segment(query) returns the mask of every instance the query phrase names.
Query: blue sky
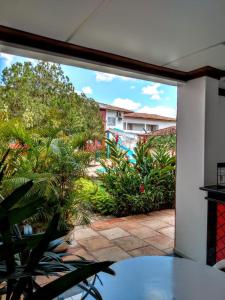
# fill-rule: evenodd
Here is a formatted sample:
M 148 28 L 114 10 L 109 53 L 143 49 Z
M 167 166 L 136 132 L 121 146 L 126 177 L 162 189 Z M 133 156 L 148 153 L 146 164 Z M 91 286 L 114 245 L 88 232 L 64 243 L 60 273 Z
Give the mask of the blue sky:
M 141 80 L 105 73 L 98 72 L 91 70 L 79 68 L 71 66 L 61 65 L 65 73 L 70 79 L 78 93 L 84 92 L 87 96 L 92 98 L 99 102 L 118 106 L 139 112 L 152 113 L 172 117 L 176 117 L 177 95 L 177 89 L 175 86 L 171 86 L 154 82 Z M 35 60 L 27 58 L 0 53 L 0 74 L 6 65 L 7 67 L 16 62 L 32 61 L 35 64 Z

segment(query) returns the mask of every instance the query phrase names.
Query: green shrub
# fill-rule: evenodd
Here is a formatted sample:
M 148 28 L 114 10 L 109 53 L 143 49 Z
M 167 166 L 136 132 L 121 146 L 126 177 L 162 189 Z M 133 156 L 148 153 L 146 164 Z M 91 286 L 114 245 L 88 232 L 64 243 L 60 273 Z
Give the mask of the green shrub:
M 74 157 L 76 161 L 78 161 L 81 166 L 82 164 L 82 166 L 84 169 L 88 167 L 90 163 L 94 158 L 94 154 L 88 151 L 79 150 L 74 152 L 73 157 Z
M 100 213 L 104 215 L 111 214 L 113 214 L 115 210 L 115 201 L 114 199 L 106 190 L 100 183 L 96 183 L 90 180 L 85 178 L 80 178 L 82 179 L 78 179 L 75 183 L 76 197 L 81 200 L 88 206 L 90 210 Z
M 110 148 L 110 163 L 108 164 L 102 161 L 102 166 L 105 168 L 106 172 L 100 175 L 103 184 L 106 190 L 113 198 L 115 204 L 113 214 L 119 216 L 123 216 L 131 214 L 145 213 L 150 211 L 167 207 L 171 207 L 174 205 L 175 191 L 175 157 L 170 154 L 166 146 L 157 147 L 157 148 L 154 152 L 150 151 L 152 140 L 145 144 L 138 144 L 134 151 L 135 164 L 130 163 L 125 152 L 118 148 L 116 142 L 108 140 L 107 142 Z
M 38 194 L 43 200 L 42 206 L 32 218 L 29 222 L 33 225 L 35 230 L 42 227 L 45 228 L 55 212 L 55 209 L 60 203 L 62 212 L 64 216 L 61 220 L 62 226 L 72 228 L 75 223 L 86 223 L 88 220 L 83 203 L 79 203 L 78 199 L 74 195 L 74 180 L 84 176 L 86 168 L 91 158 L 89 152 L 81 151 L 74 152 L 74 148 L 67 142 L 63 138 L 59 138 L 57 132 L 49 132 L 49 137 L 43 138 L 37 134 L 32 134 L 24 128 L 16 123 L 11 122 L 11 126 L 5 127 L 5 135 L 9 139 L 16 140 L 20 147 L 17 149 L 11 149 L 7 158 L 7 162 L 3 184 L 5 193 L 9 193 L 16 188 L 28 181 L 33 180 L 34 185 L 26 197 L 34 198 Z M 23 145 L 27 146 L 24 151 Z M 4 134 L 2 130 L 0 136 Z M 1 124 L 1 128 L 4 126 Z

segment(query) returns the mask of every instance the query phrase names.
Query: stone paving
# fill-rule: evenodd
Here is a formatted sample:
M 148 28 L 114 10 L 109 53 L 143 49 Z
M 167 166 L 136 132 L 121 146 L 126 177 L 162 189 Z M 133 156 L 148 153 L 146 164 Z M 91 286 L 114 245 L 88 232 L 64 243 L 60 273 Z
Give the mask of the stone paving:
M 168 209 L 147 214 L 131 216 L 119 218 L 107 218 L 93 221 L 90 226 L 80 226 L 76 228 L 73 234 L 73 241 L 71 246 L 68 251 L 72 255 L 78 255 L 88 259 L 99 260 L 112 260 L 117 261 L 131 257 L 145 255 L 173 255 L 175 223 L 175 211 L 172 209 Z

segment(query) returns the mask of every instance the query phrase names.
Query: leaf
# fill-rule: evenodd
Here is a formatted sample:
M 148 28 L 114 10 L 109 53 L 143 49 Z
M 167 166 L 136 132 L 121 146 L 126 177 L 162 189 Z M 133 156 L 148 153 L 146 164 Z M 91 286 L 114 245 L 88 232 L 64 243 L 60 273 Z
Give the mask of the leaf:
M 59 223 L 60 215 L 59 213 L 56 213 L 53 218 L 41 240 L 39 244 L 35 247 L 31 253 L 29 260 L 26 267 L 26 271 L 28 271 L 28 272 L 35 269 L 35 268 L 42 257 L 44 253 L 47 249 L 49 244 L 52 239 L 52 236 L 57 228 Z
M 7 274 L 10 274 L 14 272 L 15 268 L 15 259 L 13 254 L 13 250 L 14 246 L 11 235 L 9 218 L 6 216 L 1 220 L 0 225 L 0 232 L 2 236 L 2 240 L 3 244 L 2 246 L 5 253 L 7 252 L 6 261 L 6 266 Z
M 109 262 L 104 262 L 94 263 L 77 270 L 71 272 L 63 276 L 48 284 L 41 288 L 36 292 L 34 294 L 31 298 L 31 300 L 41 300 L 39 299 L 51 300 L 76 285 L 99 272 L 104 270 L 104 269 L 109 267 L 112 263 L 113 262 L 107 261 Z M 100 298 L 95 298 L 98 299 L 102 299 Z
M 7 214 L 7 211 L 13 207 L 31 188 L 33 185 L 33 184 L 32 180 L 31 180 L 22 185 L 16 189 L 8 196 L 1 202 L 0 218 Z
M 5 166 L 7 165 L 3 166 L 0 172 L 0 184 L 2 181 L 4 176 L 4 172 L 5 172 L 7 166 Z
M 30 236 L 25 237 L 19 240 L 15 240 L 13 243 L 13 254 L 15 254 L 24 250 L 25 249 L 30 250 L 37 246 L 37 245 L 43 237 L 44 235 L 44 233 L 40 233 L 42 234 L 34 234 Z M 4 245 L 2 243 L 0 246 L 0 258 L 2 259 L 8 256 L 8 249 L 5 249 Z M 56 230 L 52 236 L 52 239 L 56 238 L 56 239 L 61 237 L 68 233 L 66 232 L 68 231 L 58 231 Z M 52 242 L 54 242 L 53 240 L 50 244 L 50 246 Z
M 40 199 L 36 199 L 27 205 L 19 208 L 15 208 L 8 211 L 8 215 L 9 219 L 11 225 L 21 223 L 22 221 L 27 219 L 33 215 L 37 213 L 37 209 L 41 206 L 42 198 L 38 198 Z
M 63 239 L 57 239 L 52 241 L 51 241 L 48 246 L 48 251 L 52 251 L 60 245 L 66 241 Z
M 13 254 L 15 254 L 25 249 L 31 249 L 39 242 L 43 235 L 36 235 L 29 237 L 21 239 L 22 240 L 17 240 L 13 242 Z M 0 245 L 0 258 L 3 259 L 8 256 L 8 249 L 5 249 L 4 244 Z
M 3 156 L 0 162 L 0 169 L 2 167 L 10 151 L 10 149 L 8 149 Z
M 26 266 L 24 270 L 25 273 L 30 273 L 34 271 L 42 257 L 47 248 L 49 243 L 51 240 L 55 230 L 57 229 L 59 221 L 60 215 L 59 213 L 56 213 L 53 218 L 41 240 L 38 244 L 33 250 L 30 255 Z M 11 300 L 19 300 L 21 295 L 23 292 L 28 282 L 29 278 L 30 277 L 24 277 L 19 279 L 18 284 L 17 284 L 12 297 Z

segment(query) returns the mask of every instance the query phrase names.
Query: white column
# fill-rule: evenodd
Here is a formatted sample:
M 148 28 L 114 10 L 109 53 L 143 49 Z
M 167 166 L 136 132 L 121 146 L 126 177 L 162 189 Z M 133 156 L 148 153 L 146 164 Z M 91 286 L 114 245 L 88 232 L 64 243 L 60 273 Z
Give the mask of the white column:
M 205 193 L 199 190 L 199 186 L 214 184 L 216 183 L 216 172 L 217 162 L 225 161 L 225 97 L 218 97 L 218 80 L 206 77 L 202 77 L 191 81 L 183 85 L 178 87 L 178 102 L 177 125 L 177 170 L 176 193 L 176 242 L 175 249 L 177 253 L 202 263 L 206 263 L 207 227 L 207 201 L 204 199 Z

